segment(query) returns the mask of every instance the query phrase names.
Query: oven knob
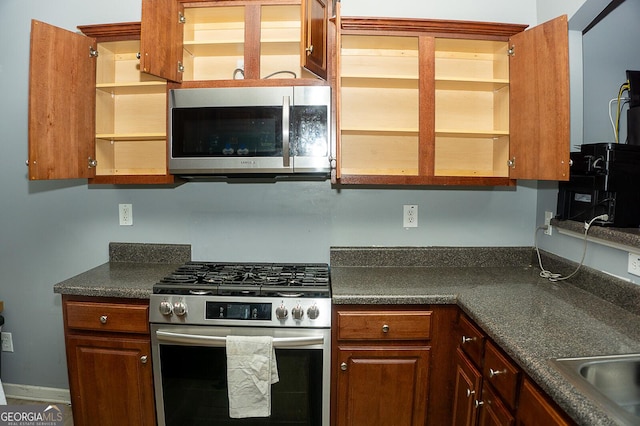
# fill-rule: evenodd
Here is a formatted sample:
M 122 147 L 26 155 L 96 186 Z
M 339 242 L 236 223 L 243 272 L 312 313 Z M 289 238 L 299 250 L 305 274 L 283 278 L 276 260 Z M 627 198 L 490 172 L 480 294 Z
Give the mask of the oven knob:
M 317 318 L 319 318 L 318 317 L 320 313 L 319 309 L 316 304 L 315 304 L 308 308 L 307 313 L 308 317 L 313 320 Z
M 302 319 L 304 315 L 304 311 L 302 307 L 299 305 L 296 306 L 296 307 L 291 310 L 292 317 L 296 320 L 300 320 Z
M 185 303 L 183 302 L 176 302 L 174 305 L 173 309 L 174 313 L 178 316 L 185 316 L 187 312 L 187 307 Z
M 167 301 L 161 301 L 159 305 L 159 310 L 162 315 L 166 316 L 170 316 L 173 312 L 173 307 L 171 303 Z
M 286 308 L 282 303 L 275 311 L 276 315 L 276 318 L 280 320 L 286 319 L 288 315 L 288 312 Z

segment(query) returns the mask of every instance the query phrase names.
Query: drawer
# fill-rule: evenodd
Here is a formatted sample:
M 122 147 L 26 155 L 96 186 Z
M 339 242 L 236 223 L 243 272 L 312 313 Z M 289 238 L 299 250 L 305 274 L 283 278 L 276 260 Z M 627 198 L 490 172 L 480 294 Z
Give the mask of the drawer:
M 141 305 L 109 303 L 96 303 L 88 302 L 70 301 L 65 303 L 66 320 L 66 324 L 69 329 L 89 330 L 134 333 L 149 333 L 148 305 Z
M 490 342 L 487 342 L 485 350 L 485 356 L 483 372 L 483 376 L 487 382 L 491 384 L 496 391 L 502 398 L 507 406 L 512 409 L 515 407 L 517 390 L 520 373 L 520 369 L 510 360 L 506 357 Z
M 483 355 L 485 342 L 485 336 L 466 316 L 461 315 L 459 320 L 460 334 L 460 347 L 473 362 L 476 366 L 480 366 Z
M 338 312 L 338 339 L 345 340 L 428 340 L 431 336 L 431 311 L 354 311 L 352 312 Z

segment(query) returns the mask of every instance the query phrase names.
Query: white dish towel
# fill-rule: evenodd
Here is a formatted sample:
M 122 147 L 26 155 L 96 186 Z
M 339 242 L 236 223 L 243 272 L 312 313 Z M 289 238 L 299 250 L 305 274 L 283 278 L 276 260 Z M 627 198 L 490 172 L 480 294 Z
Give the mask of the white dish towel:
M 266 417 L 271 416 L 271 385 L 279 380 L 275 353 L 272 342 L 272 336 L 227 336 L 226 341 L 227 373 L 227 381 L 229 404 L 229 414 L 231 418 Z

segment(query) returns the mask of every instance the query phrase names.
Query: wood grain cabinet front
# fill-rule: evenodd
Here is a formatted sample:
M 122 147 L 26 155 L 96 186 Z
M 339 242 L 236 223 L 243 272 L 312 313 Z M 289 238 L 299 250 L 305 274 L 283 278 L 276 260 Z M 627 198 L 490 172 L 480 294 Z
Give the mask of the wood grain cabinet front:
M 430 184 L 509 185 L 516 179 L 569 180 L 569 106 L 568 31 L 566 15 L 526 31 L 519 25 L 409 19 L 339 17 L 337 43 L 338 166 L 336 180 L 346 184 Z
M 456 359 L 454 404 L 452 425 L 457 426 L 565 426 L 575 424 L 520 368 L 512 359 L 508 356 L 466 315 L 461 314 L 458 320 L 458 346 Z M 483 351 L 478 351 L 477 342 L 485 342 Z
M 357 307 L 340 307 L 334 314 L 334 338 L 337 346 L 334 352 L 333 375 L 334 379 L 333 412 L 335 426 L 377 425 L 422 426 L 426 423 L 431 359 L 432 359 L 431 336 L 432 311 L 424 309 L 365 309 Z
M 63 311 L 68 373 L 74 422 L 75 426 L 151 426 L 156 424 L 150 340 L 148 321 L 148 301 L 89 298 L 63 295 Z
M 271 0 L 232 2 L 204 1 L 195 3 L 176 0 L 163 0 L 160 4 L 155 0 L 142 0 L 142 39 L 141 58 L 143 71 L 177 83 L 190 83 L 209 86 L 225 84 L 246 84 L 245 80 L 250 80 L 252 85 L 266 84 L 263 80 L 299 80 L 296 84 L 327 84 L 318 81 L 318 76 L 326 80 L 329 58 L 328 41 L 330 5 L 323 0 Z M 187 84 L 181 87 L 191 87 Z
M 168 173 L 167 162 L 168 155 L 166 133 L 166 80 L 140 72 L 138 54 L 140 50 L 140 23 L 130 23 L 80 26 L 82 33 L 75 33 L 34 20 L 31 29 L 31 45 L 29 91 L 29 180 L 89 178 L 89 183 L 128 184 L 161 184 L 174 183 L 175 179 Z

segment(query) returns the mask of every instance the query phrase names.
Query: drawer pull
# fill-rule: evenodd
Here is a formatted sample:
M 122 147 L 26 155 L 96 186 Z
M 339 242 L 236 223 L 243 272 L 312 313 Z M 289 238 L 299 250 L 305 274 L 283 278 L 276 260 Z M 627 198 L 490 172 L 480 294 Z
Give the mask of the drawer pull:
M 342 371 L 346 371 L 347 369 L 347 365 L 344 361 L 342 364 L 341 362 L 340 368 Z
M 107 315 L 101 315 L 99 319 L 100 323 L 105 324 L 106 324 L 108 319 Z
M 140 357 L 140 360 L 142 364 L 147 364 L 148 360 L 148 356 L 146 355 L 144 355 Z
M 495 376 L 502 374 L 506 374 L 507 372 L 507 370 L 506 369 L 500 370 L 493 370 L 491 367 L 489 370 L 489 378 L 493 378 Z
M 474 337 L 468 337 L 463 335 L 462 338 L 462 344 L 463 344 L 474 341 L 477 339 Z
M 475 390 L 467 389 L 466 394 L 467 398 L 468 398 L 475 394 Z
M 390 328 L 389 325 L 385 324 L 382 327 L 382 332 L 384 333 L 388 333 Z

